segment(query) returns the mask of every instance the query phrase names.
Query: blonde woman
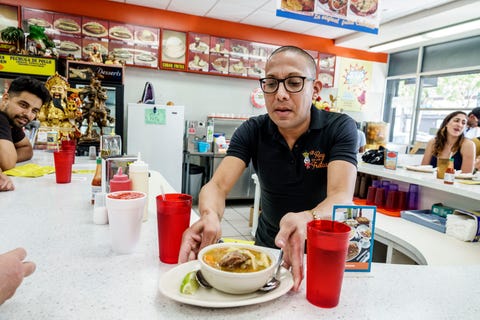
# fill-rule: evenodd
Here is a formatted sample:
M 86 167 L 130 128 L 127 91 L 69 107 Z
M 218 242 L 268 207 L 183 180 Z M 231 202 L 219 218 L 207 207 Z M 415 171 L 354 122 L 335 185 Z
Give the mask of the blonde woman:
M 469 139 L 464 137 L 464 132 L 467 122 L 467 114 L 461 111 L 455 111 L 446 116 L 437 132 L 436 137 L 430 140 L 427 144 L 421 165 L 427 165 L 429 164 L 437 168 L 437 158 L 454 158 L 454 169 L 463 171 L 461 173 L 472 173 L 474 168 L 475 156 L 475 144 Z

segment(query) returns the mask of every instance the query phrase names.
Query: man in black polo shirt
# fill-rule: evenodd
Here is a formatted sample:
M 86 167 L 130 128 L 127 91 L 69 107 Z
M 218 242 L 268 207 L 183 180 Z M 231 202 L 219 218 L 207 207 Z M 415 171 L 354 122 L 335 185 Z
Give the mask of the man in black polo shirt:
M 210 180 L 201 190 L 199 200 L 200 219 L 184 233 L 179 261 L 184 262 L 195 257 L 199 249 L 216 241 L 221 235 L 220 221 L 224 211 L 226 197 L 251 160 L 258 176 L 261 188 L 262 213 L 260 217 L 256 234 L 256 244 L 271 247 L 281 247 L 284 251 L 284 265 L 291 267 L 294 279 L 294 290 L 298 290 L 303 277 L 303 262 L 306 231 L 306 224 L 313 219 L 331 219 L 333 204 L 351 204 L 356 177 L 357 153 L 357 128 L 354 120 L 347 115 L 319 110 L 312 106 L 312 98 L 319 93 L 322 87 L 321 82 L 316 80 L 316 63 L 309 54 L 300 48 L 288 46 L 275 50 L 266 62 L 266 78 L 260 79 L 260 84 L 265 96 L 267 114 L 252 118 L 242 124 L 234 133 L 226 155 Z
M 4 93 L 0 105 L 0 191 L 6 191 L 13 190 L 14 187 L 12 182 L 2 171 L 14 168 L 17 162 L 25 161 L 31 159 L 33 155 L 33 151 L 32 146 L 24 133 L 23 129 L 30 121 L 34 120 L 42 105 L 50 100 L 50 94 L 42 82 L 30 77 L 20 77 L 11 82 L 7 93 Z

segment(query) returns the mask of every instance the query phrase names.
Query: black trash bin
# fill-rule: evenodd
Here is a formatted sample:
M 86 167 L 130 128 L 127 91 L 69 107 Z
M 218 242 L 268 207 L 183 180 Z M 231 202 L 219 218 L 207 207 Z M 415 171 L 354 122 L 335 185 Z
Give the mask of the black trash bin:
M 194 164 L 190 164 L 189 171 L 189 181 L 190 179 L 189 188 L 189 194 L 193 196 L 193 201 L 196 202 L 198 201 L 198 195 L 203 183 L 203 176 L 205 169 L 203 166 L 201 166 Z

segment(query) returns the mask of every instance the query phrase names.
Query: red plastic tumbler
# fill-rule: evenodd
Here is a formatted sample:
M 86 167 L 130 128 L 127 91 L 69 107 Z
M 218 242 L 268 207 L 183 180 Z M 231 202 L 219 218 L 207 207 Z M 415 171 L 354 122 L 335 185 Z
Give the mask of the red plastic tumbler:
M 332 308 L 338 305 L 343 279 L 349 241 L 350 227 L 347 225 L 336 221 L 324 220 L 315 220 L 307 223 L 307 271 L 306 296 L 308 301 L 317 306 L 325 308 Z
M 192 203 L 192 196 L 187 194 L 182 194 L 165 194 L 165 200 L 161 194 L 156 197 L 157 209 L 158 242 L 159 250 L 159 257 L 162 262 L 167 263 L 174 264 L 178 263 L 178 258 L 183 232 L 189 227 Z

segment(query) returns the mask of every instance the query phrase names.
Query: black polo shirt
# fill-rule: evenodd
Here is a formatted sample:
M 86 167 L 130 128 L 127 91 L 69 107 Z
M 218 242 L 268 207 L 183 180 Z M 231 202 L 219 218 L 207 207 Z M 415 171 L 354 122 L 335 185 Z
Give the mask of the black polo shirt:
M 256 236 L 256 244 L 275 248 L 274 239 L 278 232 L 280 219 L 288 212 L 296 212 L 312 209 L 326 198 L 327 188 L 327 167 L 329 162 L 335 160 L 344 160 L 357 166 L 357 130 L 355 121 L 349 115 L 319 110 L 312 106 L 311 111 L 311 121 L 309 130 L 298 139 L 291 151 L 285 140 L 267 114 L 251 118 L 242 124 L 235 132 L 230 142 L 226 155 L 241 158 L 247 166 L 251 160 L 261 186 L 261 200 L 262 212 L 260 216 Z
M 22 140 L 25 136 L 25 134 L 22 128 L 19 128 L 13 125 L 6 114 L 0 111 L 0 139 L 2 139 L 10 141 L 14 143 L 16 143 Z

